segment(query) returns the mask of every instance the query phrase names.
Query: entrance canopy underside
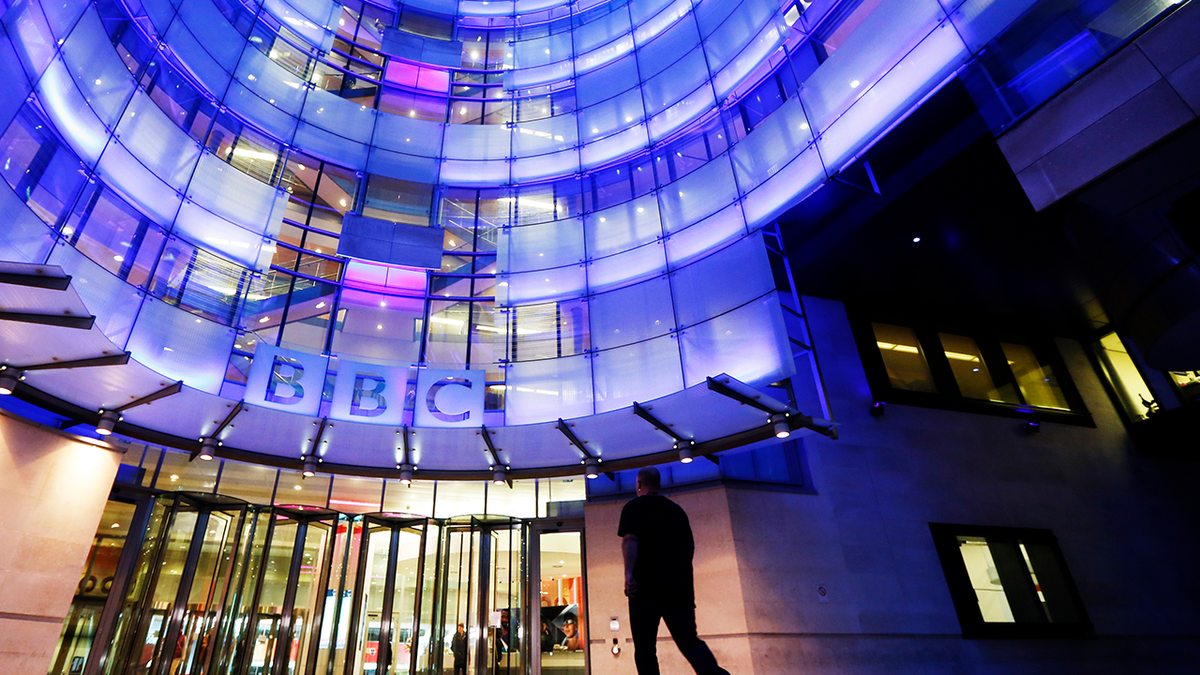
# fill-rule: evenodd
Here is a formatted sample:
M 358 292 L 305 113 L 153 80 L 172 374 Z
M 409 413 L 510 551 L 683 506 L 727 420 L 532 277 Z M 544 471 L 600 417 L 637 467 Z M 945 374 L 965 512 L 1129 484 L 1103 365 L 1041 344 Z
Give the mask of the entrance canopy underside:
M 604 413 L 537 424 L 464 428 L 399 427 L 306 416 L 262 407 L 214 395 L 167 378 L 128 356 L 103 333 L 60 267 L 0 263 L 0 340 L 5 346 L 2 363 L 22 378 L 14 393 L 80 424 L 98 424 L 104 411 L 118 411 L 117 432 L 146 441 L 198 452 L 205 437 L 221 441 L 215 455 L 279 466 L 302 466 L 305 458 L 316 458 L 322 471 L 366 475 L 388 474 L 404 464 L 414 464 L 420 477 L 432 479 L 480 479 L 493 477 L 496 464 L 507 466 L 507 478 L 579 475 L 590 457 L 599 460 L 603 472 L 678 459 L 681 448 L 698 457 L 775 438 L 779 420 L 800 434 L 816 432 L 833 435 L 832 423 L 804 415 L 779 401 L 724 374 L 655 400 Z

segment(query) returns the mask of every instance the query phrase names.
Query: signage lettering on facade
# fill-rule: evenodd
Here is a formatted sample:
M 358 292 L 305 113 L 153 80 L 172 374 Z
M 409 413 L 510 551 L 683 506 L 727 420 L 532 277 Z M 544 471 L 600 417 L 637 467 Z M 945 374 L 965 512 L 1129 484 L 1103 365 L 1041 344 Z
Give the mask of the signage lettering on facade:
M 249 374 L 244 399 L 247 403 L 308 416 L 318 416 L 326 379 L 328 357 L 259 344 Z M 384 366 L 339 359 L 328 416 L 333 419 L 392 426 L 404 425 L 404 413 L 410 392 L 410 365 Z M 437 370 L 421 369 L 418 375 L 412 403 L 414 411 L 414 425 L 430 427 L 477 427 L 483 424 L 484 397 L 486 384 L 485 372 L 480 370 Z

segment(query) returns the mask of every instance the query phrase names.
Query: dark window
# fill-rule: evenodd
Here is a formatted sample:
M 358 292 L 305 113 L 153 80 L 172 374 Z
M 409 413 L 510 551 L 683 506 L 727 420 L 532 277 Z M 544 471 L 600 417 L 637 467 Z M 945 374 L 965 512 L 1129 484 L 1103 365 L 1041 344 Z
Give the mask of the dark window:
M 1053 534 L 1047 530 L 955 525 L 930 523 L 933 538 L 965 637 L 1081 637 L 1093 635 L 1092 628 Z
M 931 327 L 872 321 L 854 316 L 852 325 L 875 401 L 1009 416 L 1035 421 L 1050 420 L 1090 426 L 1094 424 L 1070 378 L 1056 346 L 1051 339 L 1026 339 L 974 334 L 969 330 L 941 330 Z

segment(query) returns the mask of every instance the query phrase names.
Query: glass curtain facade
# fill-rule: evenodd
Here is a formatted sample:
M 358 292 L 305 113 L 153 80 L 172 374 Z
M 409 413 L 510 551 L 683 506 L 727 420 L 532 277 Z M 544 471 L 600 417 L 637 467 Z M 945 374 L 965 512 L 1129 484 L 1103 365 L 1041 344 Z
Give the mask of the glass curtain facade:
M 1067 63 L 1060 51 L 1042 55 L 1039 67 L 1069 74 L 1116 48 L 1170 6 L 1155 2 L 1114 22 L 1112 2 L 1069 11 L 1044 2 L 918 1 L 641 0 L 601 3 L 423 1 L 392 6 L 321 0 L 144 0 L 140 2 L 16 0 L 4 12 L 0 62 L 9 84 L 0 96 L 1 202 L 15 222 L 0 238 L 6 258 L 63 266 L 108 336 L 154 370 L 208 393 L 238 398 L 256 345 L 261 343 L 360 360 L 487 370 L 489 423 L 521 424 L 604 412 L 674 392 L 722 372 L 754 384 L 789 376 L 791 359 L 759 229 L 849 164 L 887 129 L 986 47 L 1004 43 L 1011 58 L 987 64 L 1032 73 L 1018 37 L 1040 37 L 1039 45 L 1071 43 L 1061 25 L 1082 26 L 1095 48 Z M 426 271 L 338 256 L 338 239 L 345 214 L 444 230 L 442 266 Z

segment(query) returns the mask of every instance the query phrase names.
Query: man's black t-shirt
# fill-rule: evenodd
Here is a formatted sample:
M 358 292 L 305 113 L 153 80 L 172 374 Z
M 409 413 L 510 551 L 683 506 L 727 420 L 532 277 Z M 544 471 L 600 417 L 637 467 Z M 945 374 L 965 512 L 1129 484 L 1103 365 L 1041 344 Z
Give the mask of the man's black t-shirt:
M 638 537 L 637 555 L 633 572 L 639 593 L 670 592 L 692 593 L 692 566 L 694 543 L 689 521 L 683 509 L 663 495 L 652 494 L 636 497 L 623 507 L 617 536 L 632 534 Z

